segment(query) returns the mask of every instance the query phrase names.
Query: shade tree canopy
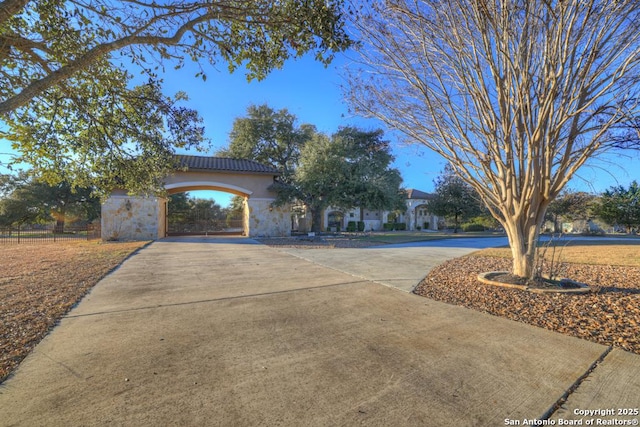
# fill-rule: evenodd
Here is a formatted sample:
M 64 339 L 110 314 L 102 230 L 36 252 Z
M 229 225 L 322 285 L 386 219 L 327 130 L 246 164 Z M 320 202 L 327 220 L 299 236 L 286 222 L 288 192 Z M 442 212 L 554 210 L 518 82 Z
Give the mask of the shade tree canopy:
M 346 127 L 340 129 L 330 137 L 319 132 L 301 149 L 300 162 L 290 183 L 276 182 L 273 187 L 278 195 L 278 204 L 296 201 L 303 203 L 311 213 L 312 221 L 311 231 L 320 232 L 322 211 L 330 206 L 345 210 L 357 207 L 364 209 L 396 209 L 404 202 L 400 188 L 402 179 L 399 171 L 390 165 L 393 160 L 388 141 L 382 139 L 383 135 L 382 130 L 367 131 L 352 127 Z
M 306 124 L 298 125 L 296 116 L 283 109 L 277 111 L 265 104 L 260 105 L 252 105 L 247 108 L 247 116 L 235 118 L 229 137 L 229 146 L 218 151 L 218 156 L 242 159 L 251 159 L 276 168 L 280 173 L 280 181 L 289 182 L 299 162 L 301 149 L 312 138 L 316 131 L 313 125 Z
M 110 59 L 112 64 L 131 63 L 147 72 L 154 73 L 166 65 L 180 68 L 187 60 L 215 64 L 222 61 L 232 71 L 240 67 L 246 68 L 249 78 L 264 78 L 272 69 L 281 67 L 286 59 L 312 51 L 318 60 L 328 63 L 335 52 L 346 49 L 351 43 L 344 29 L 343 0 L 282 0 L 275 5 L 269 0 L 211 0 L 148 2 L 133 0 L 110 1 L 106 0 L 6 0 L 0 3 L 0 58 L 2 62 L 0 79 L 0 116 L 5 115 L 32 102 L 43 93 L 105 59 Z
M 303 203 L 312 214 L 312 231 L 320 231 L 322 210 L 330 206 L 341 209 L 359 207 L 369 209 L 396 209 L 405 204 L 399 188 L 402 182 L 400 172 L 391 166 L 394 159 L 391 153 L 389 144 L 381 130 L 368 131 L 353 127 L 342 127 L 330 136 L 320 132 L 311 124 L 298 125 L 296 117 L 285 109 L 276 111 L 266 105 L 248 107 L 247 116 L 235 119 L 227 148 L 217 151 L 219 155 L 256 160 L 276 168 L 282 174 L 272 188 L 277 194 L 276 204 L 280 205 L 293 202 Z
M 121 73 L 111 70 L 107 81 L 77 82 L 73 90 L 55 89 L 48 91 L 52 96 L 42 104 L 34 103 L 29 108 L 17 112 L 5 121 L 12 129 L 3 135 L 19 153 L 14 161 L 30 164 L 32 175 L 53 185 L 64 182 L 80 187 L 93 187 L 103 195 L 117 187 L 141 194 L 151 194 L 162 189 L 162 181 L 175 167 L 173 154 L 176 148 L 203 149 L 207 144 L 201 119 L 197 112 L 184 106 L 186 95 L 180 93 L 173 97 L 163 96 L 159 84 L 153 81 L 131 88 L 127 88 L 127 80 L 120 80 Z
M 352 107 L 358 113 L 379 119 L 405 136 L 408 142 L 423 144 L 447 160 L 457 175 L 476 190 L 491 213 L 507 232 L 513 257 L 513 274 L 530 279 L 535 273 L 536 245 L 547 207 L 583 165 L 608 149 L 637 146 L 640 111 L 640 4 L 633 0 L 515 0 L 488 2 L 483 0 L 387 0 L 378 0 L 364 5 L 353 24 L 362 43 L 360 59 L 347 75 L 349 82 L 346 92 Z
M 100 215 L 100 200 L 92 194 L 92 188 L 72 187 L 69 183 L 63 182 L 53 185 L 34 179 L 23 174 L 15 175 L 1 175 L 0 180 L 0 188 L 2 192 L 0 199 L 0 226 L 12 226 L 26 224 L 56 222 L 56 230 L 63 231 L 66 223 L 75 221 L 86 222 L 95 221 Z
M 287 59 L 313 52 L 318 60 L 328 64 L 334 54 L 349 47 L 352 43 L 344 30 L 343 0 L 280 1 L 276 5 L 266 0 L 220 0 L 148 2 L 133 0 L 112 1 L 104 0 L 3 0 L 0 4 L 0 137 L 10 140 L 17 155 L 14 162 L 31 165 L 35 173 L 54 183 L 64 180 L 80 187 L 98 178 L 99 188 L 106 191 L 117 184 L 133 192 L 157 188 L 157 178 L 172 167 L 170 154 L 177 148 L 206 148 L 200 118 L 184 104 L 185 95 L 167 96 L 162 93 L 162 74 L 165 68 L 179 68 L 192 59 L 200 66 L 199 76 L 206 79 L 207 65 L 225 64 L 231 71 L 244 67 L 249 79 L 265 77 L 272 69 L 281 67 Z M 140 71 L 146 78 L 133 78 Z

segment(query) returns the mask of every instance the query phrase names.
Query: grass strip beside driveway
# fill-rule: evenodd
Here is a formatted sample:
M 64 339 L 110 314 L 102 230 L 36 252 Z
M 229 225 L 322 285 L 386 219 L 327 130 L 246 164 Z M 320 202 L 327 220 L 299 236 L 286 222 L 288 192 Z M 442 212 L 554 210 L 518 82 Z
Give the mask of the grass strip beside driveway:
M 0 382 L 4 380 L 58 321 L 68 311 L 103 277 L 134 252 L 148 243 L 146 242 L 104 243 L 93 241 L 71 241 L 39 244 L 21 244 L 2 247 L 2 262 L 0 266 Z

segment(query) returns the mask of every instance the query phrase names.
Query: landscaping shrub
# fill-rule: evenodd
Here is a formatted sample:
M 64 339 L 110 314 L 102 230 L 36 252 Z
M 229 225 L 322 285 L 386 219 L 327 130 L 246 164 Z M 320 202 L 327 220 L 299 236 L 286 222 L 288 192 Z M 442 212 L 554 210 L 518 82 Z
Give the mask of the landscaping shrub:
M 365 222 L 363 221 L 358 221 L 357 224 L 357 229 L 359 232 L 363 232 L 365 229 Z
M 392 223 L 384 223 L 383 226 L 383 230 L 386 231 L 393 231 L 394 227 L 394 224 Z
M 349 221 L 347 227 L 346 231 L 349 232 L 355 232 L 357 228 L 356 223 L 355 221 Z
M 462 226 L 463 231 L 468 232 L 472 232 L 485 231 L 485 226 L 481 224 L 473 223 L 469 224 L 466 224 Z
M 394 225 L 394 229 L 397 230 L 402 231 L 406 230 L 406 224 L 404 223 L 395 223 Z

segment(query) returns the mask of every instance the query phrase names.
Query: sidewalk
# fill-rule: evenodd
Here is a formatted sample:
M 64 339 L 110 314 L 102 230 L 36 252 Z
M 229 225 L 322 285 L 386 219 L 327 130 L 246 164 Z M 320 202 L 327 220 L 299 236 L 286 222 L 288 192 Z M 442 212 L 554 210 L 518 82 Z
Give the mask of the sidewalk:
M 245 240 L 187 239 L 155 242 L 130 259 L 100 283 L 25 360 L 15 374 L 0 387 L 0 426 L 190 425 L 435 426 L 497 426 L 511 420 L 542 418 L 600 357 L 604 359 L 552 417 L 577 418 L 572 409 L 640 408 L 640 356 L 522 324 L 418 297 L 334 268 L 330 268 Z M 379 272 L 387 271 L 385 263 L 376 263 Z M 344 254 L 334 252 L 337 259 L 344 260 Z

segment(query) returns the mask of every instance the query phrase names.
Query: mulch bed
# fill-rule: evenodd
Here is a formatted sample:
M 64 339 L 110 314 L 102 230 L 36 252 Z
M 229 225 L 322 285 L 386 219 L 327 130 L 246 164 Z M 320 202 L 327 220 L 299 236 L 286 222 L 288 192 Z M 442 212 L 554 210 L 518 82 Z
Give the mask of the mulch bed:
M 511 260 L 502 258 L 475 256 L 467 256 L 446 262 L 432 270 L 414 292 L 421 296 L 522 322 L 610 346 L 618 347 L 640 355 L 640 268 L 602 265 L 565 264 L 563 272 L 566 277 L 590 285 L 594 292 L 583 295 L 553 294 L 538 294 L 516 289 L 511 289 L 483 284 L 476 279 L 479 272 L 510 270 Z

